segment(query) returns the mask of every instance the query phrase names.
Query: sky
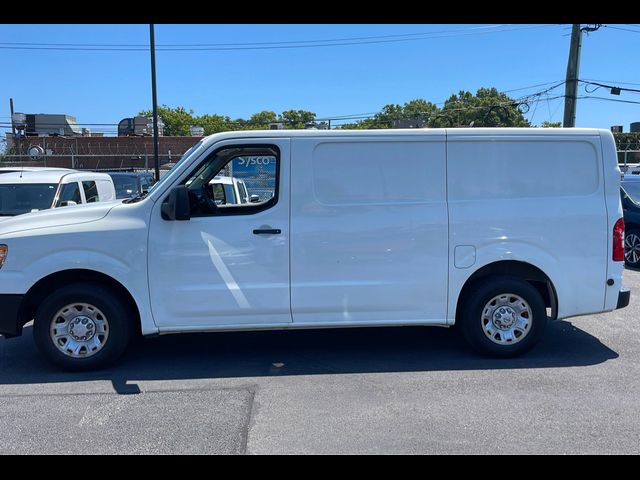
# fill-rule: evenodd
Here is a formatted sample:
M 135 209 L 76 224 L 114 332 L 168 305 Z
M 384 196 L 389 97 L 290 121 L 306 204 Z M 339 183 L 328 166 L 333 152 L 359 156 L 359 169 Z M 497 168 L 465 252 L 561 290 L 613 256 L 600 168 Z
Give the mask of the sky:
M 420 98 L 439 104 L 462 89 L 474 92 L 481 87 L 495 87 L 515 98 L 540 92 L 565 80 L 571 25 L 423 25 L 401 24 L 367 25 L 159 25 L 155 25 L 158 105 L 183 106 L 198 115 L 209 113 L 244 119 L 259 111 L 311 110 L 321 119 L 378 112 L 384 105 Z M 0 126 L 9 121 L 9 98 L 13 97 L 16 111 L 26 113 L 62 113 L 75 116 L 79 124 L 114 124 L 151 107 L 151 91 L 148 25 L 0 25 Z M 607 25 L 583 37 L 579 78 L 640 90 L 640 71 L 637 66 L 640 25 Z M 581 83 L 578 94 L 606 98 L 578 100 L 576 126 L 605 128 L 621 124 L 627 132 L 631 122 L 640 121 L 640 103 L 614 102 L 610 100 L 640 102 L 639 92 L 623 92 L 617 97 L 604 87 L 588 94 Z M 564 85 L 532 99 L 526 117 L 536 126 L 545 121 L 562 121 L 563 103 Z M 209 50 L 160 50 L 183 45 L 208 45 Z M 140 45 L 140 51 L 97 50 L 107 48 L 127 48 L 120 45 Z M 116 126 L 88 126 L 95 131 L 115 132 Z M 53 50 L 49 48 L 73 48 L 77 50 Z M 293 43 L 303 48 L 290 48 Z

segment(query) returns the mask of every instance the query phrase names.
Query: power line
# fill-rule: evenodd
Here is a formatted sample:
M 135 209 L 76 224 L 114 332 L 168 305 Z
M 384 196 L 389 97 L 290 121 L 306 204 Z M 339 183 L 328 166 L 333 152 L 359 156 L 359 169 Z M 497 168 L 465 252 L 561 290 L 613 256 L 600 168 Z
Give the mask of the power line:
M 620 103 L 639 104 L 640 104 L 640 101 L 635 101 L 619 99 L 615 99 L 607 97 L 591 96 L 580 96 L 579 99 L 595 99 L 614 102 Z
M 636 85 L 636 86 L 640 85 L 640 83 L 623 82 L 619 81 L 605 80 L 587 79 L 583 79 L 584 81 L 597 82 L 608 82 L 616 84 L 625 85 Z
M 371 40 L 335 41 L 331 43 L 322 43 L 304 44 L 300 42 L 296 44 L 280 45 L 264 44 L 252 44 L 256 46 L 238 46 L 204 47 L 185 46 L 175 47 L 166 47 L 156 48 L 157 51 L 228 51 L 251 50 L 264 50 L 323 47 L 345 46 L 405 42 L 462 36 L 479 35 L 523 30 L 544 28 L 557 25 L 551 24 L 510 28 L 505 28 L 498 30 L 470 32 L 460 30 L 456 30 L 457 33 L 443 34 L 424 33 L 420 37 Z M 137 47 L 129 48 L 118 47 L 118 48 L 109 47 L 105 48 L 85 47 L 59 47 L 37 46 L 23 46 L 9 45 L 5 43 L 0 45 L 0 49 L 21 50 L 68 51 L 148 51 L 148 47 L 142 48 Z M 418 34 L 406 34 L 409 35 L 420 35 Z
M 286 44 L 331 42 L 361 40 L 366 40 L 392 38 L 418 36 L 430 35 L 444 33 L 452 33 L 509 26 L 509 24 L 500 24 L 487 26 L 464 28 L 466 29 L 445 30 L 429 32 L 425 32 L 359 37 L 351 37 L 328 39 L 306 40 L 299 40 L 268 42 L 217 43 L 181 44 L 155 44 L 159 47 L 203 47 L 226 46 L 244 46 L 267 45 L 282 45 Z M 141 47 L 148 48 L 148 44 L 98 44 L 76 43 L 43 43 L 21 42 L 0 42 L 0 45 L 42 46 L 110 47 Z
M 587 91 L 587 93 L 591 93 L 598 89 L 598 88 L 602 88 L 617 89 L 621 91 L 627 91 L 636 93 L 640 93 L 640 89 L 635 89 L 622 87 L 618 87 L 614 85 L 609 85 L 601 83 L 581 80 L 578 81 L 587 85 L 594 85 L 597 87 L 596 88 L 590 91 L 586 90 L 587 87 L 585 85 L 585 91 Z
M 640 30 L 630 29 L 625 28 L 621 27 L 616 27 L 607 25 L 603 25 L 604 27 L 612 29 L 630 32 L 636 33 L 640 33 Z
M 559 85 L 564 83 L 564 81 L 556 80 L 557 81 L 543 83 L 529 86 L 527 87 L 523 87 L 507 90 L 502 90 L 503 93 L 509 93 L 509 92 L 525 90 L 531 88 L 532 88 L 554 84 L 560 82 Z

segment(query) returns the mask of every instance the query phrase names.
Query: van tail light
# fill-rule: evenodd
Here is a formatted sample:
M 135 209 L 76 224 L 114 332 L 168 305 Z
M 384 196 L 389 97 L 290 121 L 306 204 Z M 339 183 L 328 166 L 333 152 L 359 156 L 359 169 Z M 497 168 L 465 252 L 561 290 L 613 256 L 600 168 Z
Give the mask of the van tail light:
M 613 229 L 613 261 L 624 261 L 624 232 L 625 228 L 624 219 L 620 217 L 616 222 Z

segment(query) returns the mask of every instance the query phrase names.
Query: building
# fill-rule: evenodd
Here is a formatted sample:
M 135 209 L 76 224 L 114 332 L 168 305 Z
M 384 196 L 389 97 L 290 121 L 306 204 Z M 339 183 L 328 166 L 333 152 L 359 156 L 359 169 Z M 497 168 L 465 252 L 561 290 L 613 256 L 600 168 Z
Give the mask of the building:
M 154 168 L 153 137 L 147 136 L 122 136 L 116 137 L 82 136 L 26 136 L 15 137 L 11 134 L 7 134 L 6 162 L 19 163 L 25 166 L 42 166 L 97 170 L 105 169 Z M 203 137 L 175 137 L 161 136 L 159 140 L 159 155 L 161 164 L 176 162 L 189 148 Z

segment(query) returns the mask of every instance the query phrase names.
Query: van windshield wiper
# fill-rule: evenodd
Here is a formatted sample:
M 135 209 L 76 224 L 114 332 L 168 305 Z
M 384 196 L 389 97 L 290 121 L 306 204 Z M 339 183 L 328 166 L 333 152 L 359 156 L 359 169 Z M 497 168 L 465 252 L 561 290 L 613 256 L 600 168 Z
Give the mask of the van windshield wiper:
M 138 194 L 135 196 L 124 200 L 123 203 L 129 204 L 130 203 L 136 203 L 142 200 L 147 196 L 149 192 L 142 192 L 144 193 Z

